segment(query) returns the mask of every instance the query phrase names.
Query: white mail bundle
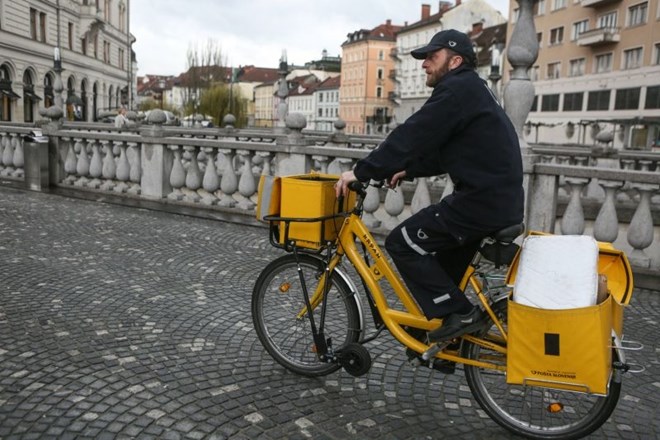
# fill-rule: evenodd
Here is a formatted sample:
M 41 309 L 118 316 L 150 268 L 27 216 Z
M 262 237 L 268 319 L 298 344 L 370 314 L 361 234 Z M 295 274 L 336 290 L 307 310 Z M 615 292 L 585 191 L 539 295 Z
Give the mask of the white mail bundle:
M 518 270 L 515 281 L 513 293 L 513 300 L 518 303 L 542 309 L 564 309 L 585 307 L 597 304 L 598 280 L 598 258 L 599 252 L 597 243 L 592 237 L 580 235 L 533 235 L 527 237 L 523 243 Z

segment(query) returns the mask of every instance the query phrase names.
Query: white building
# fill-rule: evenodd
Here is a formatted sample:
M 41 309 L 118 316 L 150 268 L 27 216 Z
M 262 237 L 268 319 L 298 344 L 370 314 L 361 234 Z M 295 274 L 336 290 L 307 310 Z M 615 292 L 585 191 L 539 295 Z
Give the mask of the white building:
M 122 105 L 130 105 L 135 94 L 135 77 L 137 66 L 132 56 L 131 45 L 135 40 L 129 31 L 129 0 L 0 0 L 0 121 L 32 122 L 39 118 L 38 110 L 53 105 L 56 74 L 54 70 L 54 48 L 59 48 L 62 66 L 63 100 L 66 105 L 65 118 L 93 121 L 102 109 L 116 109 Z
M 315 114 L 308 122 L 307 128 L 320 131 L 334 131 L 334 123 L 339 117 L 339 102 L 340 76 L 329 78 L 319 84 L 314 92 Z
M 410 54 L 412 50 L 426 45 L 437 32 L 447 29 L 454 29 L 467 33 L 471 32 L 475 23 L 480 27 L 488 27 L 507 22 L 503 15 L 484 0 L 456 0 L 456 4 L 452 7 L 450 2 L 440 1 L 440 11 L 432 15 L 430 5 L 422 4 L 421 18 L 418 22 L 405 26 L 397 35 L 396 48 L 391 54 L 395 58 L 397 67 L 394 74 L 397 82 L 396 89 L 391 98 L 395 103 L 394 115 L 397 123 L 401 123 L 421 107 L 431 94 L 432 89 L 426 86 L 426 75 L 421 66 L 422 62 L 413 58 Z

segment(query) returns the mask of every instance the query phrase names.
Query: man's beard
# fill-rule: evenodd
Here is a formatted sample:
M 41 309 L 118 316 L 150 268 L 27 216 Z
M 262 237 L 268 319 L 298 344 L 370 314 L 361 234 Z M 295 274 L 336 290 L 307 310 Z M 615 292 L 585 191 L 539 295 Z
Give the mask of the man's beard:
M 427 75 L 426 85 L 430 87 L 434 87 L 437 85 L 441 78 L 445 76 L 449 72 L 449 68 L 450 58 L 448 58 L 442 66 L 441 66 L 435 71 Z

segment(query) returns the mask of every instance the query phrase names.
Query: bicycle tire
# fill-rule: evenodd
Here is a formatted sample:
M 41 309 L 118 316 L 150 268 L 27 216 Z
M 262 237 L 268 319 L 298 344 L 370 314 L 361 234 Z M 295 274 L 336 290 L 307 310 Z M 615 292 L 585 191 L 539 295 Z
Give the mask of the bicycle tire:
M 620 395 L 621 383 L 611 379 L 608 396 L 597 396 L 583 393 L 520 385 L 507 384 L 505 372 L 465 365 L 466 380 L 475 399 L 492 420 L 513 433 L 533 439 L 578 439 L 588 435 L 605 423 L 615 408 Z M 506 365 L 506 356 L 468 341 L 463 341 L 462 356 L 475 360 L 487 357 L 490 362 L 498 362 L 502 365 Z M 506 325 L 506 309 L 501 307 L 497 313 Z M 560 403 L 560 411 L 553 413 L 550 409 L 553 403 Z M 497 330 L 494 325 L 487 334 L 497 338 Z M 505 306 L 507 301 L 501 301 Z
M 262 271 L 256 282 L 253 290 L 251 307 L 254 326 L 260 341 L 269 354 L 281 365 L 294 373 L 310 377 L 324 376 L 337 371 L 341 366 L 335 362 L 330 363 L 322 361 L 317 357 L 309 316 L 297 317 L 298 313 L 304 309 L 304 298 L 297 267 L 296 256 L 289 254 L 274 260 Z M 361 332 L 359 311 L 354 294 L 347 284 L 338 274 L 334 273 L 331 279 L 325 319 L 324 333 L 326 338 L 331 338 L 334 352 L 350 343 L 358 341 Z M 325 262 L 318 258 L 308 255 L 298 255 L 298 259 L 310 298 L 315 290 L 319 279 L 325 269 Z M 319 327 L 320 306 L 314 309 L 315 326 Z

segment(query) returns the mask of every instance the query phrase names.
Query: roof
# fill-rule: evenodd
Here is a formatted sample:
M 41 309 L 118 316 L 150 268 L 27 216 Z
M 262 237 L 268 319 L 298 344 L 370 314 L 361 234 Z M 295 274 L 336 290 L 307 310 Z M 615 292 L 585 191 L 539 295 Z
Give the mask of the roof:
M 336 89 L 340 88 L 341 79 L 340 75 L 335 77 L 330 77 L 325 80 L 318 85 L 317 90 Z
M 392 25 L 391 20 L 389 19 L 384 23 L 370 30 L 361 29 L 357 31 L 347 34 L 347 40 L 342 45 L 342 46 L 363 41 L 373 40 L 388 41 L 394 42 L 396 38 L 396 34 L 404 27 L 397 25 Z
M 256 67 L 252 65 L 247 66 L 239 67 L 239 72 L 237 77 L 239 82 L 256 82 L 260 83 L 271 82 L 278 80 L 278 69 L 274 68 L 266 68 Z
M 491 58 L 492 52 L 489 50 L 493 43 L 506 44 L 507 22 L 501 24 L 482 29 L 478 34 L 470 33 L 470 37 L 476 46 L 485 49 L 478 51 L 477 56 L 478 66 L 486 66 L 491 64 Z

